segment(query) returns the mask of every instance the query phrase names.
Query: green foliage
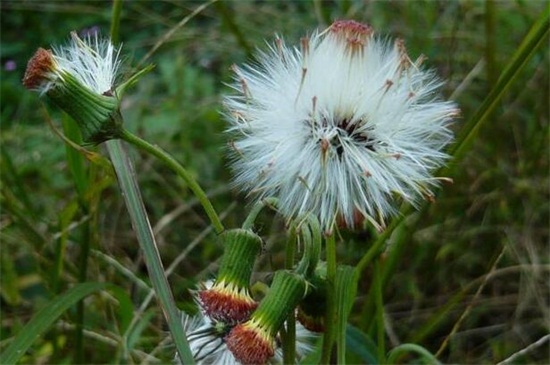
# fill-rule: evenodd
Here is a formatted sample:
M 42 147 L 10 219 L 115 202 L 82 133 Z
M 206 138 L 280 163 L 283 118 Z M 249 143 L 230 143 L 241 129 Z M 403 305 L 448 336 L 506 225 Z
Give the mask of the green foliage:
M 75 357 L 74 329 L 82 322 L 84 328 L 83 357 L 90 363 L 139 363 L 148 356 L 161 362 L 172 361 L 174 347 L 160 345 L 167 335 L 157 302 L 146 300 L 150 290 L 147 273 L 123 203 L 109 168 L 70 149 L 43 122 L 49 118 L 73 140 L 77 138 L 59 113 L 22 88 L 20 81 L 27 61 L 36 49 L 66 40 L 70 31 L 98 27 L 107 35 L 111 18 L 110 2 L 40 2 L 2 1 L 1 137 L 0 182 L 1 223 L 0 288 L 2 311 L 0 351 L 4 357 L 29 331 L 27 327 L 41 317 L 43 335 L 25 345 L 24 363 L 72 363 Z M 548 333 L 549 221 L 548 137 L 549 63 L 546 35 L 541 44 L 491 111 L 459 162 L 450 164 L 452 183 L 444 186 L 436 202 L 405 218 L 403 223 L 389 238 L 379 259 L 384 309 L 386 355 L 402 363 L 418 363 L 420 358 L 406 347 L 389 352 L 399 345 L 414 342 L 434 355 L 467 308 L 471 310 L 437 360 L 446 363 L 496 363 L 529 348 L 514 359 L 515 363 L 548 363 L 548 342 L 536 343 Z M 240 227 L 250 208 L 231 209 L 233 201 L 245 208 L 244 198 L 228 188 L 230 173 L 225 167 L 224 152 L 228 142 L 221 110 L 221 94 L 229 93 L 230 65 L 246 60 L 248 52 L 242 42 L 261 49 L 278 34 L 291 42 L 334 19 L 351 18 L 371 24 L 380 35 L 404 38 L 411 57 L 428 56 L 426 63 L 447 81 L 443 92 L 458 102 L 463 115 L 454 128 L 460 134 L 476 114 L 538 17 L 549 9 L 543 1 L 471 2 L 424 1 L 372 2 L 352 1 L 224 2 L 226 10 L 210 6 L 179 29 L 146 62 L 156 66 L 125 93 L 123 111 L 127 129 L 170 152 L 203 186 L 228 228 Z M 215 234 L 207 232 L 208 218 L 180 178 L 153 157 L 133 151 L 140 185 L 166 268 L 199 236 L 200 242 L 168 276 L 180 308 L 191 306 L 188 289 L 210 276 L 222 251 Z M 124 2 L 120 30 L 127 63 L 134 67 L 175 24 L 204 2 L 137 2 Z M 358 279 L 358 293 L 346 332 L 348 362 L 376 362 L 379 350 L 376 335 L 377 314 L 372 287 L 373 270 L 369 265 Z M 82 320 L 77 314 L 74 284 L 81 280 L 82 256 L 87 239 L 92 253 L 87 258 L 87 281 L 115 283 L 129 294 L 133 303 L 120 305 L 107 293 L 86 298 Z M 284 267 L 280 243 L 284 224 L 267 209 L 257 218 L 255 227 L 267 244 L 256 271 Z M 367 229 L 362 232 L 342 232 L 337 254 L 347 264 L 357 264 L 377 237 Z M 73 299 L 52 315 L 50 304 L 68 296 Z M 7 61 L 15 61 L 16 69 L 10 72 Z M 230 19 L 243 38 L 231 31 Z M 486 287 L 474 297 L 482 282 Z

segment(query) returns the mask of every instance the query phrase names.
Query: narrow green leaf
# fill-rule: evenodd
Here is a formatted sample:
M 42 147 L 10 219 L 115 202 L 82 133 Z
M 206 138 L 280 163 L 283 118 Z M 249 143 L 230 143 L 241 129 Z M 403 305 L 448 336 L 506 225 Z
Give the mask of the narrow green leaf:
M 419 355 L 420 359 L 425 360 L 421 362 L 426 364 L 435 365 L 440 364 L 436 357 L 423 347 L 415 344 L 406 343 L 408 344 L 403 344 L 396 347 L 389 352 L 387 361 L 391 364 L 397 363 L 400 357 L 406 354 L 410 353 L 414 353 Z
M 83 198 L 88 186 L 88 180 L 83 156 L 68 144 L 65 144 L 66 156 L 68 167 L 70 171 L 79 197 Z M 79 128 L 76 124 L 68 115 L 64 114 L 62 118 L 62 123 L 64 135 L 69 139 L 78 144 L 82 144 L 82 139 Z
M 453 157 L 455 162 L 448 168 L 442 169 L 445 171 L 452 168 L 460 158 L 464 155 L 468 148 L 472 143 L 477 132 L 497 105 L 505 93 L 517 79 L 521 71 L 539 47 L 543 44 L 543 40 L 548 36 L 550 24 L 550 9 L 548 6 L 541 14 L 528 33 L 525 37 L 498 80 L 495 86 L 488 95 L 472 118 L 462 127 L 460 136 L 449 152 Z M 435 176 L 447 176 L 444 173 Z
M 6 365 L 15 364 L 25 353 L 37 338 L 41 335 L 68 309 L 77 302 L 93 293 L 108 289 L 112 291 L 121 303 L 120 308 L 125 310 L 120 311 L 122 316 L 122 322 L 129 322 L 128 316 L 128 313 L 121 313 L 126 311 L 131 302 L 127 294 L 120 288 L 111 284 L 103 283 L 90 282 L 86 283 L 77 284 L 66 292 L 54 298 L 39 311 L 24 327 L 16 336 L 5 351 L 0 356 L 0 363 Z M 132 316 L 132 310 L 129 315 Z
M 131 351 L 134 347 L 139 339 L 141 338 L 141 334 L 151 322 L 156 314 L 156 310 L 149 310 L 143 314 L 139 320 L 130 328 L 128 328 L 128 332 L 125 334 L 126 340 L 126 347 L 128 351 Z
M 0 295 L 5 302 L 10 306 L 18 306 L 21 301 L 21 297 L 18 286 L 19 282 L 18 274 L 15 267 L 15 263 L 12 255 L 6 249 L 5 245 L 4 249 L 0 251 L 0 276 L 2 279 L 2 284 L 0 287 Z
M 28 213 L 33 214 L 36 210 L 33 205 L 24 187 L 27 186 L 23 182 L 19 175 L 11 157 L 11 156 L 3 145 L 0 145 L 0 171 L 4 184 L 9 185 L 13 191 L 14 196 L 23 204 L 25 209 Z
M 377 351 L 377 347 L 373 340 L 367 335 L 354 326 L 349 323 L 346 328 L 346 342 L 348 350 L 352 353 L 360 357 L 362 363 L 371 364 L 378 364 L 378 360 L 376 356 Z
M 338 363 L 342 364 L 346 363 L 346 332 L 348 317 L 351 311 L 357 291 L 357 277 L 356 272 L 353 267 L 345 265 L 339 265 L 336 272 L 335 284 L 336 306 L 336 333 L 337 349 Z

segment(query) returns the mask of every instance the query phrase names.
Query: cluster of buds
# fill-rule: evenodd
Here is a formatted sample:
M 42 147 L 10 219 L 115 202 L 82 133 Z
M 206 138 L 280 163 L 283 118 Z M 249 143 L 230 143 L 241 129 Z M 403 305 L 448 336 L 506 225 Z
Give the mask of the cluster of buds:
M 184 315 L 183 323 L 193 355 L 198 362 L 208 364 L 218 363 L 265 364 L 271 362 L 280 362 L 282 358 L 281 342 L 279 333 L 286 320 L 306 294 L 307 285 L 303 275 L 288 271 L 278 271 L 274 276 L 270 289 L 259 304 L 251 297 L 249 285 L 255 259 L 261 248 L 261 238 L 251 231 L 244 229 L 235 229 L 225 232 L 222 236 L 224 251 L 216 280 L 202 285 L 195 293 L 196 300 L 201 310 L 199 315 L 192 317 Z M 296 358 L 300 359 L 311 350 L 311 342 L 316 336 L 303 326 L 299 324 L 296 328 Z

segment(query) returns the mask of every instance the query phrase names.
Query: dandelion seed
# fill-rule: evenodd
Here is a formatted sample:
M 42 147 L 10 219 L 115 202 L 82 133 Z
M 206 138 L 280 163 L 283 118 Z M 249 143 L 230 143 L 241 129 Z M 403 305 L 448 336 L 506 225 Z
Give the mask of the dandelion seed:
M 437 92 L 442 84 L 432 72 L 420 69 L 422 58 L 415 64 L 408 55 L 403 41 L 399 40 L 392 44 L 376 36 L 370 27 L 353 21 L 337 21 L 324 31 L 313 35 L 308 41 L 302 39 L 301 47 L 289 48 L 279 37 L 269 50 L 259 54 L 259 63 L 238 68 L 233 88 L 237 94 L 225 99 L 233 142 L 232 163 L 235 185 L 261 199 L 268 197 L 278 197 L 280 211 L 289 219 L 309 213 L 315 214 L 325 230 L 331 231 L 336 221 L 343 221 L 349 227 L 354 227 L 358 212 L 375 225 L 382 226 L 385 219 L 396 212 L 395 196 L 416 205 L 440 180 L 432 176 L 433 171 L 444 164 L 449 156 L 442 151 L 452 140 L 452 132 L 447 128 L 458 110 L 454 102 L 440 100 Z

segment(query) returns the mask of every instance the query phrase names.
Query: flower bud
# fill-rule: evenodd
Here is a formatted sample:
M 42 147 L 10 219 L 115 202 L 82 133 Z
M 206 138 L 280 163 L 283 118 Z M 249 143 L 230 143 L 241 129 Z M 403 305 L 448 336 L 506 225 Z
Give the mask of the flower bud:
M 276 347 L 275 340 L 277 334 L 286 319 L 306 293 L 306 283 L 303 277 L 287 271 L 280 271 L 275 274 L 270 290 L 247 322 L 236 325 L 227 336 L 225 340 L 228 348 L 233 354 L 237 360 L 244 364 L 265 364 L 270 358 L 274 356 Z
M 201 307 L 210 318 L 227 323 L 239 323 L 247 320 L 257 306 L 256 301 L 250 296 L 249 284 L 255 259 L 261 248 L 261 238 L 249 230 L 236 229 L 225 232 L 223 236 L 224 244 L 224 251 L 218 276 L 212 287 L 200 290 L 197 294 Z
M 99 40 L 97 36 L 80 39 L 77 34 L 73 31 L 70 44 L 64 47 L 51 50 L 39 48 L 33 57 L 29 60 L 23 82 L 25 87 L 46 96 L 53 104 L 71 116 L 79 126 L 85 143 L 97 144 L 112 138 L 117 138 L 121 130 L 122 120 L 119 109 L 120 102 L 114 93 L 114 81 L 118 67 L 118 50 L 107 40 Z

